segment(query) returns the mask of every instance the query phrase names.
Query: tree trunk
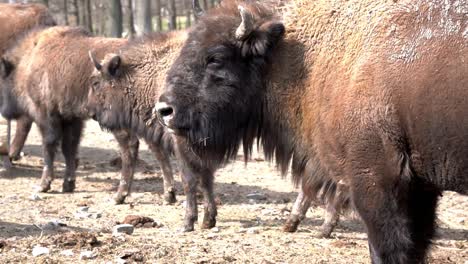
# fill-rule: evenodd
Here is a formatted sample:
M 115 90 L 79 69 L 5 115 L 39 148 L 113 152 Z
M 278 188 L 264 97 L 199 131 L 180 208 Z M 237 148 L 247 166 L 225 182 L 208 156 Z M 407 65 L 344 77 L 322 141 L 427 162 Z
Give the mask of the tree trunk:
M 136 17 L 136 31 L 138 35 L 140 35 L 147 34 L 152 32 L 151 9 L 151 1 L 149 0 L 138 0 L 140 1 L 136 1 L 136 12 L 137 10 Z
M 79 0 L 79 13 L 80 17 L 79 22 L 80 20 L 80 25 L 82 26 L 86 29 L 91 32 L 93 32 L 92 23 L 92 14 L 90 0 Z
M 202 8 L 204 9 L 202 10 L 208 10 L 209 9 L 208 2 L 207 0 L 203 0 L 202 2 L 203 4 Z
M 85 20 L 84 18 L 85 23 L 84 24 L 85 28 L 89 30 L 92 34 L 93 30 L 92 15 L 92 11 L 91 4 L 90 0 L 84 0 L 85 4 L 84 5 L 85 9 L 83 10 L 84 16 Z
M 169 30 L 175 30 L 177 26 L 177 21 L 176 16 L 177 18 L 176 11 L 176 5 L 175 0 L 169 0 L 169 13 L 170 11 L 169 18 Z
M 128 36 L 130 39 L 134 38 L 135 33 L 136 33 L 134 24 L 133 5 L 133 0 L 127 0 L 127 4 L 128 26 Z
M 78 4 L 78 0 L 73 0 L 74 14 L 77 27 L 79 24 L 80 26 L 80 16 Z
M 211 8 L 215 7 L 216 5 L 216 0 L 210 0 L 211 4 Z
M 186 18 L 185 27 L 188 28 L 191 26 L 191 11 L 192 9 L 191 4 L 191 0 L 184 0 L 184 7 L 186 15 Z
M 69 25 L 68 12 L 68 0 L 64 0 L 63 3 L 63 7 L 64 17 L 65 25 Z
M 157 25 L 156 26 L 156 30 L 160 32 L 163 30 L 162 24 L 161 9 L 161 0 L 155 0 L 155 6 L 156 12 L 155 17 L 156 15 L 156 21 Z
M 106 8 L 108 7 L 102 2 L 104 1 L 95 1 L 95 10 L 97 10 L 98 14 L 97 18 L 98 18 L 99 21 L 98 32 L 99 35 L 105 35 L 106 33 L 106 24 L 108 16 L 107 13 Z
M 121 4 L 120 0 L 111 0 L 113 1 L 109 1 L 110 5 L 110 10 L 109 8 L 110 14 L 110 36 L 115 37 L 121 37 L 122 35 L 123 28 L 122 17 L 122 11 Z
M 47 0 L 42 0 L 42 4 L 43 4 L 48 7 L 49 5 L 49 1 Z

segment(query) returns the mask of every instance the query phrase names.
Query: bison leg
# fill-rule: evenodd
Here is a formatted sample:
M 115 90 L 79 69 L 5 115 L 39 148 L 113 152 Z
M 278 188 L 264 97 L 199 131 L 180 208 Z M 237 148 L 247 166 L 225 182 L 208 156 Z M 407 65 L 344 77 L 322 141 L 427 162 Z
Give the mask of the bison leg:
M 42 124 L 38 124 L 42 135 L 43 141 L 44 162 L 44 166 L 42 175 L 41 180 L 40 192 L 46 192 L 50 190 L 52 182 L 54 178 L 54 169 L 53 164 L 55 157 L 55 153 L 59 142 L 62 136 L 62 131 L 60 121 L 56 118 L 50 117 Z
M 198 219 L 197 196 L 196 196 L 198 180 L 195 174 L 184 164 L 180 168 L 182 172 L 182 180 L 186 197 L 186 209 L 184 221 L 184 225 L 183 232 L 189 232 L 194 230 L 194 224 Z
M 171 163 L 170 162 L 168 153 L 162 149 L 161 145 L 159 145 L 152 143 L 148 143 L 149 147 L 155 156 L 159 163 L 163 172 L 164 198 L 167 203 L 172 204 L 176 202 L 176 191 L 174 185 L 174 181 Z
M 310 207 L 311 203 L 311 199 L 305 195 L 305 194 L 302 189 L 301 189 L 295 202 L 293 206 L 291 214 L 287 220 L 283 227 L 283 231 L 288 232 L 293 232 L 297 231 L 298 226 L 303 219 L 305 218 L 307 211 Z
M 137 137 L 128 131 L 121 131 L 113 133 L 119 145 L 122 163 L 121 172 L 121 177 L 117 193 L 114 199 L 116 204 L 122 204 L 131 191 L 131 187 L 133 180 L 134 173 L 138 157 L 139 141 Z
M 321 227 L 321 231 L 320 236 L 324 238 L 329 238 L 338 223 L 340 215 L 344 205 L 348 202 L 347 198 L 349 192 L 348 187 L 340 183 L 337 184 L 336 196 L 332 200 L 327 202 L 326 207 L 325 218 L 324 222 Z
M 32 121 L 28 116 L 24 115 L 23 114 L 16 122 L 16 130 L 15 135 L 9 150 L 9 157 L 13 160 L 18 160 L 20 157 L 20 153 L 22 149 L 23 148 L 28 135 L 32 126 Z
M 373 264 L 388 263 L 423 263 L 430 241 L 433 236 L 435 228 L 435 210 L 437 202 L 438 193 L 434 191 L 425 190 L 414 183 L 414 180 L 405 179 L 405 176 L 401 176 L 400 182 L 393 182 L 387 185 L 383 182 L 378 182 L 376 175 L 371 173 L 370 177 L 360 178 L 359 182 L 353 184 L 352 196 L 355 206 L 366 225 L 368 232 L 369 246 L 372 262 Z M 393 178 L 389 176 L 387 177 L 381 177 L 385 180 Z
M 324 238 L 329 238 L 334 229 L 338 223 L 341 210 L 342 203 L 338 202 L 330 201 L 331 202 L 327 202 L 326 206 L 325 219 L 320 229 L 321 229 L 320 236 Z
M 203 175 L 201 175 L 201 186 L 204 198 L 204 216 L 202 224 L 202 228 L 206 229 L 210 229 L 216 225 L 216 221 L 217 211 L 216 204 L 214 199 L 213 188 L 214 175 L 210 170 L 206 169 Z
M 76 169 L 78 165 L 77 154 L 83 128 L 83 121 L 79 119 L 72 119 L 74 120 L 63 122 L 63 128 L 62 151 L 64 156 L 66 165 L 65 173 L 62 188 L 62 192 L 73 192 L 75 188 L 76 180 Z

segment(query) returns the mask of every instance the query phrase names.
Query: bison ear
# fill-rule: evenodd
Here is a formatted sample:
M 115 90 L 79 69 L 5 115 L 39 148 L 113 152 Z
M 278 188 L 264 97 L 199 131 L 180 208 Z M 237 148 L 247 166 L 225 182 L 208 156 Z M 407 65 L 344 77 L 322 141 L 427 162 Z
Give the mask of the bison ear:
M 3 78 L 5 78 L 9 76 L 13 71 L 15 67 L 14 66 L 11 62 L 4 58 L 0 58 L 0 76 Z
M 121 64 L 121 59 L 120 55 L 115 54 L 103 63 L 103 70 L 102 68 L 103 73 L 109 76 L 114 77 L 118 76 L 120 72 Z
M 240 41 L 241 52 L 242 56 L 267 56 L 268 54 L 284 36 L 285 28 L 281 22 L 273 21 L 269 21 L 262 24 L 256 28 L 254 26 L 254 22 L 253 15 L 240 5 L 239 9 L 242 20 L 235 33 L 236 39 Z

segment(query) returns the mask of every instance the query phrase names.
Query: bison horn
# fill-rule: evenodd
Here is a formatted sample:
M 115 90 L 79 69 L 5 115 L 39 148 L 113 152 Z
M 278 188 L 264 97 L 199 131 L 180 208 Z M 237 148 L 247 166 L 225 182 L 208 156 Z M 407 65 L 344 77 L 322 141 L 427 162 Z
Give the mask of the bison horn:
M 193 0 L 192 3 L 193 12 L 195 17 L 197 18 L 201 17 L 204 13 L 204 11 L 201 7 L 199 1 L 200 0 Z
M 88 54 L 90 59 L 93 63 L 95 67 L 98 71 L 101 71 L 102 70 L 102 66 L 97 60 L 94 55 L 92 51 L 90 50 Z
M 242 40 L 246 38 L 253 30 L 253 23 L 254 23 L 252 14 L 248 11 L 242 6 L 239 5 L 238 8 L 239 9 L 242 20 L 240 24 L 235 33 L 235 37 L 239 40 Z

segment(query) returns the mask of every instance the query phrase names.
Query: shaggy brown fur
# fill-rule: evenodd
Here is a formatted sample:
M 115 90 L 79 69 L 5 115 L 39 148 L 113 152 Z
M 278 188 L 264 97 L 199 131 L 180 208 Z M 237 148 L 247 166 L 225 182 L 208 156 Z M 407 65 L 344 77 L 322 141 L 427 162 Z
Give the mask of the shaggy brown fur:
M 41 190 L 47 192 L 54 177 L 53 164 L 56 146 L 62 139 L 62 149 L 66 162 L 66 168 L 63 187 L 63 192 L 70 192 L 74 190 L 75 184 L 76 157 L 84 121 L 88 116 L 86 109 L 88 91 L 93 81 L 92 74 L 92 65 L 88 57 L 88 50 L 93 49 L 96 55 L 101 59 L 107 53 L 116 51 L 128 42 L 124 39 L 119 39 L 92 37 L 85 29 L 68 27 L 53 27 L 53 28 L 33 30 L 14 48 L 8 51 L 3 60 L 14 66 L 14 72 L 9 76 L 11 97 L 16 99 L 17 108 L 31 117 L 38 126 L 43 136 L 44 155 L 45 165 L 42 177 Z M 138 140 L 129 130 L 113 130 L 121 150 L 122 160 L 122 178 L 115 202 L 121 203 L 129 193 L 138 151 Z M 173 183 L 171 174 L 169 184 Z M 158 149 L 155 145 L 151 149 Z
M 153 109 L 155 100 L 161 93 L 166 72 L 174 60 L 186 38 L 185 32 L 173 32 L 164 34 L 155 34 L 134 40 L 127 44 L 119 54 L 108 54 L 101 63 L 93 58 L 95 69 L 94 77 L 96 81 L 88 95 L 88 113 L 104 127 L 111 130 L 116 129 L 131 129 L 149 142 L 165 146 L 165 150 L 174 147 L 183 177 L 185 191 L 187 195 L 187 204 L 184 231 L 192 231 L 197 217 L 196 189 L 198 181 L 202 181 L 202 187 L 205 198 L 205 216 L 202 227 L 209 228 L 215 226 L 216 208 L 212 191 L 212 182 L 214 169 L 201 167 L 197 158 L 191 153 L 182 152 L 185 148 L 182 142 L 174 142 L 171 136 L 154 118 Z M 162 166 L 164 171 L 171 171 L 170 164 L 166 167 Z
M 0 4 L 0 33 L 0 57 L 10 47 L 16 43 L 18 37 L 35 26 L 51 26 L 55 25 L 55 22 L 45 6 L 38 4 Z M 26 139 L 32 124 L 32 120 L 25 116 L 14 117 L 17 121 L 16 131 L 14 139 L 9 149 L 9 156 L 14 159 L 18 157 Z M 8 118 L 8 131 L 10 126 L 10 118 Z M 2 108 L 4 99 L 2 95 Z
M 160 99 L 168 105 L 160 112 L 169 127 L 193 143 L 205 138 L 204 144 L 194 145 L 193 149 L 209 162 L 231 158 L 241 140 L 249 150 L 255 137 L 260 138 L 266 155 L 275 159 L 284 173 L 291 163 L 292 176 L 312 195 L 325 185 L 335 185 L 339 180 L 350 186 L 352 201 L 367 226 L 372 263 L 423 263 L 435 229 L 435 208 L 441 191 L 450 190 L 468 194 L 468 104 L 462 99 L 467 97 L 468 78 L 467 1 L 316 1 L 294 0 L 279 8 L 285 28 L 269 8 L 253 2 L 226 1 L 217 9 L 206 14 L 192 30 L 180 55 L 168 74 L 167 91 Z M 241 20 L 237 5 L 242 5 L 253 19 L 252 30 L 240 38 L 235 35 Z
M 174 60 L 186 38 L 186 32 L 173 32 L 166 34 L 156 34 L 132 41 L 118 54 L 108 54 L 102 63 L 96 61 L 99 70 L 96 69 L 94 75 L 98 78 L 102 78 L 101 83 L 89 91 L 88 108 L 90 113 L 104 128 L 115 129 L 131 128 L 150 142 L 157 142 L 164 145 L 173 144 L 169 135 L 159 123 L 153 120 L 153 109 L 154 99 L 161 94 L 164 84 L 164 80 L 167 71 Z M 214 226 L 216 219 L 216 204 L 214 203 L 212 189 L 214 173 L 218 167 L 204 166 L 181 138 L 176 138 L 179 161 L 183 174 L 184 186 L 187 197 L 187 204 L 184 231 L 192 231 L 197 217 L 197 208 L 196 193 L 198 182 L 202 183 L 202 187 L 205 198 L 205 213 L 202 228 L 210 228 Z M 300 195 L 294 207 L 294 211 L 285 227 L 285 231 L 294 232 L 310 206 L 310 198 L 303 202 L 304 195 Z M 328 237 L 336 224 L 341 205 L 328 206 L 328 214 L 322 228 L 323 236 Z

